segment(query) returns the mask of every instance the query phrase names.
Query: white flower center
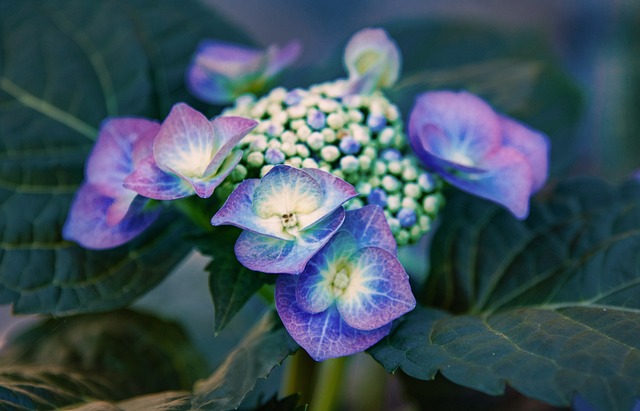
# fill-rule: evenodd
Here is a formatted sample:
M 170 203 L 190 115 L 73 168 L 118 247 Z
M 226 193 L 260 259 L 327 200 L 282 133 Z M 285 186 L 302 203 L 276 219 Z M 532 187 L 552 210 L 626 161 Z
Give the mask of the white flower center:
M 348 286 L 349 286 L 350 280 L 349 274 L 346 268 L 341 268 L 343 269 L 338 270 L 333 279 L 331 285 L 332 291 L 335 296 L 341 296 L 345 291 Z

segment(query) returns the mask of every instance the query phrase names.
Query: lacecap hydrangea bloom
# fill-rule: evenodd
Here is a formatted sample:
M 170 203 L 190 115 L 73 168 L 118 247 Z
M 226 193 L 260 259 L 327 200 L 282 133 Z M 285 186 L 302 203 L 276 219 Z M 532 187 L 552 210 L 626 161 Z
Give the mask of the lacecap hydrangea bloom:
M 327 172 L 315 169 L 304 170 L 282 165 L 278 165 L 270 170 L 262 179 L 246 179 L 238 186 L 211 220 L 212 225 L 234 225 L 244 230 L 235 244 L 235 253 L 240 263 L 253 270 L 279 274 L 296 274 L 301 272 L 309 260 L 331 237 L 342 224 L 345 214 L 342 204 L 356 195 L 355 189 L 349 184 Z
M 299 276 L 279 276 L 276 286 L 276 308 L 288 332 L 316 361 L 353 354 L 369 348 L 389 333 L 393 320 L 410 311 L 415 307 L 416 302 L 411 290 L 406 272 L 396 257 L 396 244 L 384 215 L 378 206 L 370 205 L 359 209 L 348 211 L 344 223 L 333 237 L 310 261 Z
M 409 134 L 412 147 L 423 162 L 453 185 L 469 193 L 491 200 L 504 206 L 521 220 L 528 215 L 530 195 L 543 186 L 547 177 L 549 142 L 547 137 L 538 131 L 533 130 L 510 118 L 496 113 L 486 102 L 474 95 L 464 92 L 437 91 L 424 93 L 418 97 L 409 119 Z

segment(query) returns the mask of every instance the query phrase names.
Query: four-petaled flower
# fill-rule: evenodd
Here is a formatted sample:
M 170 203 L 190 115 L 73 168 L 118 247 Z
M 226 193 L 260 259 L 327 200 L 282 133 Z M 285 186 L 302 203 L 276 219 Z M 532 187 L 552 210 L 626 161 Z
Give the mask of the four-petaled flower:
M 182 102 L 174 106 L 160 128 L 153 144 L 153 150 L 136 168 L 134 172 L 125 179 L 124 186 L 146 197 L 161 200 L 171 200 L 196 194 L 204 198 L 210 197 L 215 189 L 231 172 L 242 157 L 242 151 L 235 148 L 236 144 L 257 125 L 256 121 L 240 117 L 219 117 L 210 121 L 205 116 Z
M 434 91 L 420 95 L 410 115 L 409 126 L 409 137 L 413 149 L 426 165 L 436 171 L 447 181 L 457 187 L 472 194 L 494 201 L 506 207 L 518 218 L 523 219 L 528 215 L 530 195 L 542 187 L 547 177 L 549 144 L 547 136 L 528 128 L 514 120 L 498 114 L 485 102 L 472 94 L 464 92 Z
M 281 48 L 273 45 L 264 50 L 217 41 L 208 40 L 201 42 L 194 56 L 192 63 L 187 72 L 187 85 L 191 92 L 203 101 L 215 104 L 222 104 L 231 102 L 242 94 L 260 92 L 267 86 L 275 76 L 297 59 L 301 51 L 301 44 L 297 41 L 293 41 Z
M 148 199 L 138 196 L 136 192 L 123 187 L 123 183 L 126 178 L 143 159 L 151 153 L 154 139 L 160 127 L 160 123 L 140 118 L 119 118 L 105 121 L 102 125 L 95 145 L 87 161 L 84 182 L 76 193 L 63 229 L 63 238 L 77 242 L 87 249 L 103 249 L 115 247 L 127 242 L 141 233 L 157 218 L 160 210 L 145 210 Z
M 402 62 L 401 54 L 397 45 L 387 34 L 383 29 L 368 28 L 361 30 L 353 35 L 346 47 L 344 57 L 344 63 L 348 72 L 350 86 L 348 94 L 369 94 L 377 89 L 391 87 L 398 80 Z
M 226 202 L 211 220 L 212 225 L 234 225 L 244 230 L 235 244 L 235 252 L 240 263 L 253 270 L 271 273 L 296 274 L 301 272 L 310 258 L 327 242 L 343 222 L 345 213 L 342 204 L 357 194 L 353 186 L 327 172 L 316 169 L 299 169 L 284 165 L 276 165 L 261 179 L 246 179 L 231 194 Z
M 276 308 L 288 332 L 315 360 L 320 361 L 330 358 L 349 355 L 367 349 L 388 334 L 393 320 L 412 310 L 416 303 L 410 288 L 407 274 L 396 257 L 396 243 L 381 209 L 377 206 L 371 205 L 352 211 L 348 211 L 343 225 L 326 245 L 311 259 L 302 273 L 297 276 L 279 276 L 276 286 Z

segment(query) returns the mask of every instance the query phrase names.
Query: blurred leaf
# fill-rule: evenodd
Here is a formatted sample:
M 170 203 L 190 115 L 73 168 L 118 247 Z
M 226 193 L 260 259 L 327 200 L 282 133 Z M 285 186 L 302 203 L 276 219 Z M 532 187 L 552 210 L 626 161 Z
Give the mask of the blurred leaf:
M 427 303 L 449 308 L 458 315 L 423 306 L 409 314 L 393 333 L 369 352 L 389 371 L 401 369 L 415 378 L 432 379 L 438 371 L 453 382 L 490 394 L 500 394 L 508 384 L 525 395 L 556 405 L 569 405 L 574 395 L 579 393 L 600 410 L 629 411 L 640 393 L 640 282 L 640 183 L 633 181 L 616 188 L 596 179 L 579 179 L 559 185 L 547 204 L 534 206 L 528 220 L 518 222 L 498 206 L 458 193 L 450 196 L 431 250 L 432 271 L 423 298 Z
M 244 41 L 245 37 L 218 16 L 195 1 L 120 0 L 93 2 L 74 0 L 52 2 L 26 1 L 0 3 L 0 27 L 2 46 L 0 50 L 0 304 L 14 303 L 14 311 L 21 313 L 49 313 L 61 315 L 112 309 L 126 305 L 162 280 L 187 252 L 189 247 L 180 239 L 184 228 L 175 216 L 160 220 L 150 232 L 130 244 L 109 251 L 91 252 L 61 238 L 61 232 L 73 194 L 83 177 L 83 165 L 103 119 L 112 116 L 143 116 L 162 119 L 174 103 L 182 100 L 195 105 L 183 86 L 184 71 L 197 44 L 204 36 L 233 41 Z
M 137 395 L 165 390 L 190 389 L 196 380 L 206 375 L 205 361 L 191 345 L 181 327 L 174 323 L 162 320 L 152 316 L 131 311 L 121 311 L 105 314 L 84 315 L 55 320 L 48 320 L 29 329 L 12 339 L 0 354 L 0 364 L 39 366 L 54 366 L 88 375 L 97 375 L 104 379 L 116 393 L 110 397 L 117 400 Z
M 399 43 L 403 56 L 403 73 L 397 85 L 388 94 L 407 117 L 418 94 L 435 89 L 465 89 L 486 99 L 500 111 L 515 117 L 548 134 L 552 141 L 551 162 L 552 172 L 570 165 L 576 142 L 573 127 L 579 118 L 582 107 L 582 97 L 576 86 L 562 69 L 551 49 L 550 45 L 540 33 L 524 32 L 511 29 L 452 21 L 416 20 L 387 26 L 389 33 Z
M 192 403 L 194 407 L 209 410 L 223 410 L 234 409 L 238 407 L 247 393 L 253 389 L 258 378 L 266 378 L 275 366 L 279 365 L 288 356 L 297 350 L 298 346 L 282 325 L 275 312 L 269 312 L 239 344 L 222 365 L 206 380 L 198 382 L 194 388 L 194 396 Z
M 252 296 L 264 285 L 274 283 L 276 276 L 257 272 L 247 269 L 238 262 L 234 252 L 234 244 L 241 230 L 234 227 L 218 227 L 212 232 L 193 239 L 200 252 L 214 259 L 205 267 L 209 274 L 209 286 L 215 310 L 214 333 L 219 333 Z
M 306 405 L 302 405 L 298 406 L 297 404 L 299 400 L 300 396 L 299 394 L 294 394 L 281 399 L 278 399 L 276 395 L 275 395 L 268 401 L 262 404 L 255 408 L 252 408 L 252 411 L 306 411 L 307 407 Z

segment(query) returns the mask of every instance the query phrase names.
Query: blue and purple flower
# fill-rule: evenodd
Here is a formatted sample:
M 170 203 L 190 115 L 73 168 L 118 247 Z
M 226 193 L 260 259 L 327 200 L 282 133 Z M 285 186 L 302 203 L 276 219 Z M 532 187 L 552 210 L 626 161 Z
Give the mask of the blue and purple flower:
M 257 125 L 256 121 L 240 117 L 219 117 L 210 121 L 205 116 L 183 103 L 175 105 L 159 129 L 153 144 L 152 152 L 138 164 L 132 174 L 123 181 L 125 187 L 147 197 L 159 200 L 171 200 L 185 197 L 195 194 L 203 198 L 210 197 L 215 189 L 231 172 L 242 157 L 242 151 L 235 147 L 237 143 Z
M 95 145 L 88 159 L 85 170 L 85 179 L 76 193 L 63 229 L 63 237 L 68 240 L 75 241 L 84 247 L 90 249 L 103 249 L 115 247 L 125 243 L 138 235 L 153 223 L 161 210 L 145 210 L 148 199 L 140 196 L 134 191 L 123 187 L 123 182 L 139 163 L 151 153 L 154 139 L 160 128 L 160 123 L 140 118 L 119 118 L 105 121 L 102 125 Z
M 278 164 L 261 179 L 246 179 L 231 194 L 226 202 L 211 220 L 212 225 L 234 225 L 244 230 L 235 244 L 235 252 L 238 259 L 244 266 L 253 270 L 271 273 L 298 274 L 302 271 L 309 260 L 331 237 L 343 222 L 345 213 L 342 204 L 357 194 L 354 187 L 329 173 L 315 169 L 300 169 Z
M 520 219 L 526 218 L 529 211 L 529 197 L 543 186 L 547 177 L 549 142 L 545 135 L 529 128 L 510 118 L 497 114 L 488 104 L 478 97 L 466 92 L 434 91 L 420 95 L 410 115 L 409 126 L 409 136 L 412 147 L 422 161 L 453 185 L 469 193 L 491 200 L 504 206 Z
M 187 85 L 190 91 L 197 97 L 206 102 L 214 104 L 223 104 L 232 102 L 237 97 L 246 93 L 256 93 L 262 91 L 271 81 L 278 74 L 297 59 L 301 51 L 301 44 L 297 41 L 292 41 L 283 47 L 271 46 L 264 50 L 218 41 L 208 40 L 200 43 L 187 73 Z
M 410 311 L 415 307 L 416 302 L 411 290 L 406 272 L 396 257 L 396 243 L 382 211 L 379 207 L 371 205 L 352 211 L 348 211 L 343 225 L 326 245 L 310 260 L 305 269 L 299 276 L 279 276 L 276 287 L 276 308 L 288 332 L 316 361 L 353 354 L 367 349 L 388 334 L 393 320 Z

